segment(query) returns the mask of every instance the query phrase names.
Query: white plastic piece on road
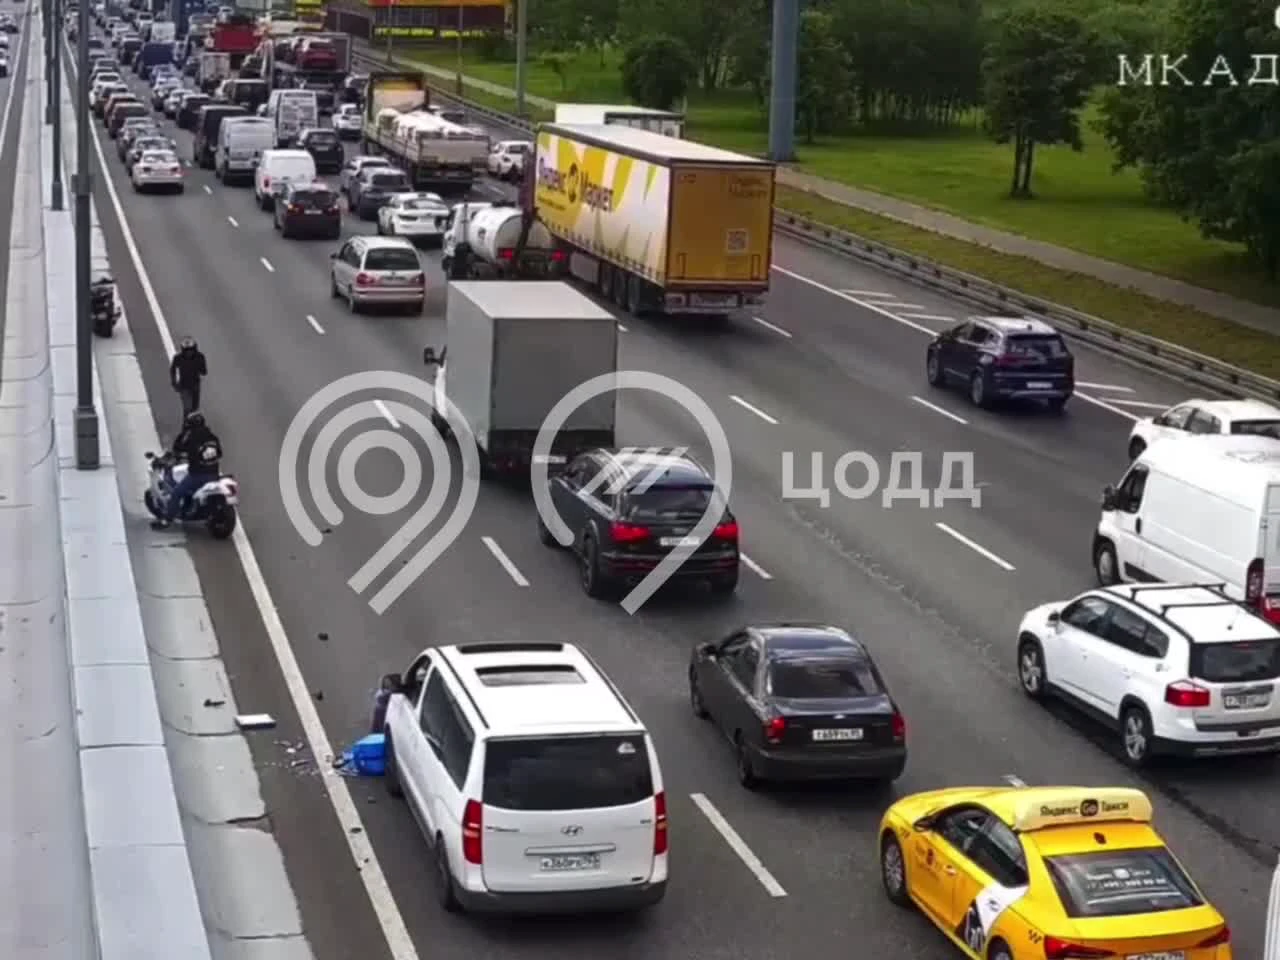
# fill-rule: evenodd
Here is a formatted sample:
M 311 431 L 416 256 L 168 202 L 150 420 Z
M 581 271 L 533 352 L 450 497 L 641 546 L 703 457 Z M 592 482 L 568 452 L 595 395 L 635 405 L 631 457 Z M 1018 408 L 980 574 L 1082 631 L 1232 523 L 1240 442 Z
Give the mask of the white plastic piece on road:
M 690 798 L 732 850 L 762 885 L 772 898 L 786 898 L 787 893 L 755 854 L 709 799 L 703 793 L 693 793 Z
M 275 269 L 273 265 L 264 257 L 260 257 L 260 261 L 264 268 L 269 272 L 274 273 Z
M 276 727 L 276 720 L 269 714 L 263 713 L 255 714 L 239 714 L 235 716 L 235 723 L 241 729 L 252 730 L 270 729 Z
M 345 779 L 326 762 L 317 765 L 320 779 L 340 826 L 350 854 L 387 943 L 392 960 L 420 960 Z M 236 527 L 232 541 L 296 712 L 313 759 L 337 756 L 321 721 L 308 687 L 243 525 Z M 114 183 L 108 176 L 102 179 L 166 355 L 175 353 L 175 340 L 133 235 Z M 109 169 L 96 129 L 92 141 L 101 169 Z
M 940 530 L 1008 572 L 1013 572 L 1016 568 L 1005 560 L 973 540 L 962 534 L 943 522 L 938 522 L 934 525 Z
M 313 315 L 306 315 L 306 319 L 310 326 L 320 335 L 324 335 L 325 331 L 323 327 Z
M 234 228 L 239 228 L 239 223 L 235 217 L 228 215 L 226 219 L 230 225 Z
M 729 395 L 732 401 L 753 414 L 763 421 L 772 425 L 777 425 L 779 421 L 770 415 L 741 397 L 737 395 Z

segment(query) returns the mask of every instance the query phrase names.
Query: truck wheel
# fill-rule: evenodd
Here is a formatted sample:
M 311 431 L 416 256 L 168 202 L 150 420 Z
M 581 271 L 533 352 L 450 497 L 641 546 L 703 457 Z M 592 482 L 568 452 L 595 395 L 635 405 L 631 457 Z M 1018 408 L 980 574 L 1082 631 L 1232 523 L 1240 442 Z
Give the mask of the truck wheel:
M 622 309 L 627 309 L 628 303 L 630 282 L 633 278 L 627 271 L 615 271 L 612 295 L 613 302 Z

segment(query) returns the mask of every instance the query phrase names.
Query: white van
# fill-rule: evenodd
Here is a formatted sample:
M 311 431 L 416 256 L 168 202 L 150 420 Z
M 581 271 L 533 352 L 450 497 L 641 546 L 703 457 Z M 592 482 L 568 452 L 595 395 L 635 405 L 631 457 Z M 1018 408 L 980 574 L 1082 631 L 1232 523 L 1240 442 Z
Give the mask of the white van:
M 318 99 L 315 90 L 278 89 L 271 92 L 267 105 L 267 116 L 275 124 L 277 147 L 286 147 L 295 143 L 302 130 L 320 126 Z
M 265 152 L 274 147 L 274 125 L 268 120 L 255 117 L 235 117 L 226 119 L 220 124 L 218 145 L 215 152 L 215 176 L 225 184 L 241 183 L 247 184 L 253 181 L 255 170 Z
M 668 829 L 666 796 L 654 745 L 644 725 L 613 684 L 583 651 L 566 642 L 472 642 L 423 650 L 404 674 L 384 677 L 383 690 L 390 694 L 382 717 L 375 715 L 373 727 L 386 733 L 386 784 L 393 795 L 406 798 L 433 852 L 438 898 L 444 909 L 508 913 L 576 913 L 646 908 L 662 899 L 668 880 Z
M 317 174 L 314 158 L 306 150 L 280 149 L 270 149 L 263 152 L 254 175 L 254 197 L 261 210 L 268 211 L 273 209 L 275 198 L 283 194 L 287 185 L 291 183 L 308 183 L 316 180 Z
M 1092 555 L 1098 581 L 1105 586 L 1123 581 L 1222 584 L 1228 595 L 1254 606 L 1267 619 L 1280 625 L 1280 444 L 1265 436 L 1183 436 L 1156 441 L 1138 457 L 1117 487 L 1104 490 L 1102 515 L 1094 537 Z

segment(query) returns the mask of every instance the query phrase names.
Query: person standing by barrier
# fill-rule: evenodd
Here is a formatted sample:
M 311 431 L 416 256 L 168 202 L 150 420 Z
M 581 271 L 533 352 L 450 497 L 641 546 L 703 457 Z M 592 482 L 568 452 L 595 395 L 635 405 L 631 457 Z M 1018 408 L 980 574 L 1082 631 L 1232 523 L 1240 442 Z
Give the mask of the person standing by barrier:
M 180 397 L 184 419 L 190 414 L 200 409 L 201 382 L 208 372 L 206 359 L 193 338 L 185 336 L 181 342 L 179 351 L 172 358 L 170 370 L 171 384 Z

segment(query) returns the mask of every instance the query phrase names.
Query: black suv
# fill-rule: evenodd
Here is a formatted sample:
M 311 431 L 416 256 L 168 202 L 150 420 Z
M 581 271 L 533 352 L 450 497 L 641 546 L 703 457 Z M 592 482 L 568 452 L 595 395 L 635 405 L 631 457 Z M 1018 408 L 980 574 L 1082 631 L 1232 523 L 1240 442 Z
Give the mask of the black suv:
M 964 384 L 971 403 L 982 408 L 1001 400 L 1041 399 L 1055 412 L 1061 411 L 1074 392 L 1074 358 L 1056 330 L 1045 322 L 1032 318 L 976 317 L 937 335 L 927 347 L 926 364 L 928 381 L 933 385 Z
M 274 226 L 286 238 L 305 236 L 316 236 L 336 240 L 341 236 L 341 218 L 338 195 L 322 182 L 298 184 L 289 184 L 280 202 L 274 204 Z
M 582 587 L 590 597 L 608 596 L 621 586 L 638 584 L 676 547 L 690 542 L 693 529 L 708 510 L 718 510 L 717 525 L 675 573 L 673 579 L 707 581 L 715 594 L 731 594 L 739 584 L 739 527 L 727 505 L 720 502 L 711 476 L 702 466 L 683 453 L 658 449 L 596 449 L 577 456 L 550 483 L 551 503 L 575 538 L 571 549 L 578 559 Z M 560 545 L 539 514 L 536 528 L 542 544 L 553 547 Z

